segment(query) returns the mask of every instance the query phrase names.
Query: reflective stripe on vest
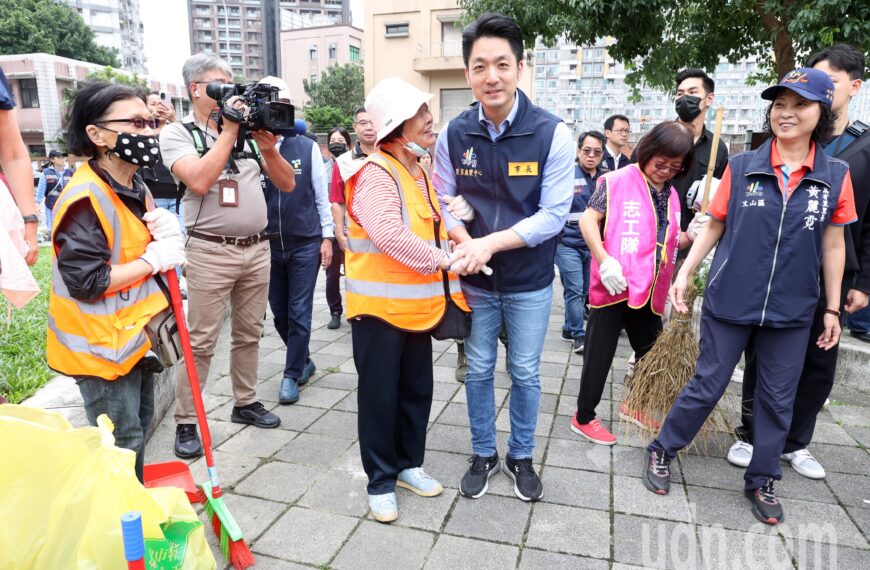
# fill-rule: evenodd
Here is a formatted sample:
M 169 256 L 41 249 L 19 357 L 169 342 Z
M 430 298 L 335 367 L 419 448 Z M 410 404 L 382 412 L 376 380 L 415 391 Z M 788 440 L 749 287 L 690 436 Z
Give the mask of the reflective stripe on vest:
M 57 251 L 52 250 L 52 290 L 50 294 L 47 344 L 48 363 L 51 368 L 71 376 L 94 376 L 108 380 L 127 374 L 152 346 L 143 329 L 153 317 L 169 305 L 156 280 L 149 275 L 131 284 L 125 289 L 111 293 L 105 293 L 97 300 L 83 301 L 73 298 L 65 284 L 57 264 Z M 151 239 L 149 230 L 123 203 L 107 184 L 86 163 L 75 174 L 57 202 L 54 213 L 59 224 L 72 205 L 81 200 L 88 200 L 96 215 L 111 252 L 109 265 L 119 265 L 133 261 L 141 256 Z M 154 209 L 154 200 L 146 189 L 145 203 L 148 210 Z
M 398 262 L 378 249 L 360 224 L 354 219 L 353 204 L 358 172 L 347 182 L 346 189 L 348 247 L 345 256 L 347 317 L 373 316 L 403 330 L 421 332 L 433 329 L 443 317 L 446 303 L 441 270 L 429 275 L 423 275 Z M 390 156 L 378 151 L 366 160 L 385 170 L 395 182 L 401 205 L 402 219 L 405 226 L 428 245 L 435 247 L 434 233 L 435 229 L 432 209 L 438 202 L 429 178 L 425 175 L 429 190 L 428 200 L 425 199 L 416 181 L 403 165 Z M 456 275 L 448 273 L 448 282 L 451 299 L 464 310 L 468 310 Z M 444 228 L 439 226 L 439 240 L 445 246 L 449 239 Z

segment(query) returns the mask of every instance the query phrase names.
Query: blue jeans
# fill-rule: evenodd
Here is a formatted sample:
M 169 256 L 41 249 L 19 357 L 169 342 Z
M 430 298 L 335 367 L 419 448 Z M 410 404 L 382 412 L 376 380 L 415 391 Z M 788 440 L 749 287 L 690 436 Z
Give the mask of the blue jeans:
M 860 333 L 870 333 L 870 306 L 869 306 L 853 314 L 847 314 L 847 323 L 850 330 Z
M 300 378 L 309 355 L 308 351 L 311 329 L 314 291 L 321 259 L 320 254 L 321 238 L 308 240 L 290 241 L 285 239 L 285 249 L 281 249 L 277 241 L 272 241 L 270 279 L 268 300 L 274 317 L 275 328 L 287 347 L 284 376 L 296 380 Z
M 569 332 L 574 339 L 581 339 L 585 338 L 584 321 L 584 308 L 588 286 L 588 277 L 590 254 L 588 250 L 566 246 L 560 243 L 557 248 L 555 260 L 560 274 L 560 279 L 564 290 L 565 318 L 563 329 Z
M 85 411 L 90 425 L 96 426 L 98 417 L 103 414 L 108 415 L 114 425 L 114 436 L 116 446 L 134 451 L 136 455 L 135 468 L 139 481 L 143 482 L 145 435 L 154 414 L 154 374 L 143 372 L 136 366 L 129 373 L 114 380 L 110 381 L 95 377 L 79 377 L 75 378 L 84 402 Z
M 508 442 L 508 454 L 515 459 L 531 458 L 535 443 L 535 432 L 540 399 L 540 360 L 547 329 L 552 298 L 552 285 L 540 290 L 527 292 L 501 293 L 470 286 L 463 282 L 462 290 L 468 305 L 473 309 L 471 334 L 465 341 L 468 369 L 465 385 L 472 439 L 472 452 L 482 456 L 491 456 L 496 453 L 496 414 L 494 396 L 494 373 L 499 332 L 503 317 L 507 332 L 512 388 L 509 402 L 511 433 Z
M 156 207 L 165 209 L 175 214 L 183 237 L 185 231 L 183 218 L 184 208 L 182 203 L 178 203 L 178 208 L 176 208 L 176 198 L 156 198 L 154 199 Z M 180 279 L 182 276 L 182 270 L 180 266 L 176 268 L 176 274 Z

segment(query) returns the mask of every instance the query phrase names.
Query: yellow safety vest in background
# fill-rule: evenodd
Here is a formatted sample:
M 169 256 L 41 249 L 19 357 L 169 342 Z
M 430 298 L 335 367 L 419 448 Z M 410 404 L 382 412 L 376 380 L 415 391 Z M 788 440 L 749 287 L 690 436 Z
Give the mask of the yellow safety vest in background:
M 415 332 L 429 331 L 439 324 L 447 307 L 441 269 L 430 275 L 423 275 L 381 252 L 373 243 L 364 229 L 354 218 L 352 205 L 360 169 L 346 184 L 346 202 L 348 213 L 348 244 L 345 257 L 346 300 L 348 318 L 370 316 L 378 318 L 399 329 Z M 439 203 L 430 179 L 424 171 L 429 192 L 429 204 L 425 199 L 415 179 L 399 161 L 380 151 L 367 158 L 367 162 L 373 163 L 384 169 L 396 183 L 402 203 L 402 221 L 417 237 L 435 247 L 435 225 L 432 210 Z M 458 276 L 448 272 L 450 294 L 453 301 L 464 310 L 469 311 L 460 289 Z M 443 224 L 439 224 L 439 237 L 442 249 L 446 248 L 449 239 Z
M 149 275 L 116 292 L 103 294 L 99 299 L 92 301 L 77 300 L 71 296 L 58 270 L 57 249 L 52 247 L 52 284 L 48 313 L 47 358 L 49 367 L 69 376 L 94 376 L 111 381 L 130 372 L 152 346 L 144 328 L 153 317 L 169 305 L 156 280 Z M 95 211 L 111 252 L 110 265 L 129 263 L 142 255 L 151 239 L 149 230 L 126 206 L 108 184 L 86 163 L 76 171 L 54 207 L 55 227 L 59 227 L 69 208 L 78 201 L 87 199 Z M 146 196 L 146 205 L 149 210 L 155 207 L 149 191 Z

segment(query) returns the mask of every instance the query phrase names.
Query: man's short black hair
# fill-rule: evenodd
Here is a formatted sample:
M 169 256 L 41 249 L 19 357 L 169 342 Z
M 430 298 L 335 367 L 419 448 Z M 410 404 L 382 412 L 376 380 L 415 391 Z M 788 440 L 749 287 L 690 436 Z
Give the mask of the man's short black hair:
M 356 108 L 353 114 L 354 122 L 356 122 L 357 118 L 360 113 L 365 113 L 367 112 L 364 106 L 358 106 L 360 107 Z
M 806 67 L 813 67 L 817 64 L 823 61 L 828 61 L 830 66 L 835 69 L 847 73 L 851 80 L 863 80 L 866 66 L 866 60 L 863 53 L 850 44 L 841 43 L 827 47 L 811 56 L 807 62 Z
M 592 130 L 580 133 L 577 140 L 578 148 L 581 148 L 584 141 L 587 137 L 591 137 L 601 142 L 603 148 L 606 144 L 606 138 L 601 132 Z
M 604 130 L 612 130 L 614 126 L 615 121 L 618 120 L 624 121 L 630 125 L 630 122 L 627 116 L 619 114 L 617 114 L 609 117 L 605 120 L 604 125 Z
M 486 13 L 464 28 L 462 35 L 462 48 L 465 67 L 468 68 L 469 60 L 473 45 L 478 39 L 485 37 L 504 39 L 508 42 L 516 58 L 517 63 L 523 60 L 524 43 L 523 34 L 521 30 L 514 20 L 502 15 L 493 13 Z
M 715 92 L 715 82 L 704 70 L 697 68 L 685 68 L 677 74 L 675 81 L 675 90 L 685 80 L 689 78 L 701 78 L 703 87 L 707 94 Z

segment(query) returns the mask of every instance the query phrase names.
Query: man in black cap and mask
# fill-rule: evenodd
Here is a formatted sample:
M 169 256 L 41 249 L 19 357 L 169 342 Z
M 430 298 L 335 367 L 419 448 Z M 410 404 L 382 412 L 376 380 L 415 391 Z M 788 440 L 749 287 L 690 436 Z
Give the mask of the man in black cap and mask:
M 695 195 L 701 195 L 703 188 L 699 183 L 707 171 L 712 148 L 713 133 L 704 127 L 706 112 L 713 104 L 715 83 L 703 70 L 695 68 L 686 68 L 678 73 L 676 80 L 676 93 L 675 108 L 679 120 L 693 131 L 695 144 L 692 160 L 688 168 L 671 180 L 681 199 L 681 230 L 686 232 L 693 217 L 691 203 L 687 199 L 687 195 L 697 181 L 696 190 L 689 199 L 693 202 Z M 727 147 L 720 138 L 718 148 L 713 176 L 720 179 L 727 165 L 728 157 Z M 695 227 L 696 232 L 701 227 Z

